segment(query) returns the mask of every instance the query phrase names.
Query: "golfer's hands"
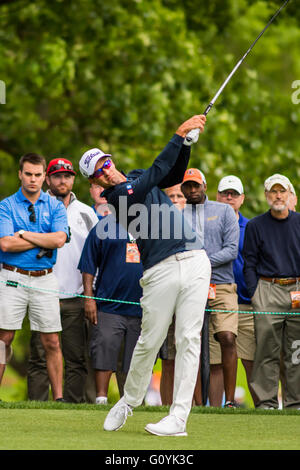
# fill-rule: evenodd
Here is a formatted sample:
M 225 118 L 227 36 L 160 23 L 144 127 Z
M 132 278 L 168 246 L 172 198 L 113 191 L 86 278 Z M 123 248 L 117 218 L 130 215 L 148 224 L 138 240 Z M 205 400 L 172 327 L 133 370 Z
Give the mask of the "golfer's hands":
M 85 315 L 92 324 L 97 325 L 97 309 L 96 300 L 92 299 L 85 299 L 85 303 L 84 307 Z
M 180 135 L 181 137 L 185 138 L 184 144 L 189 145 L 194 142 L 198 141 L 199 133 L 203 132 L 206 120 L 206 116 L 202 115 L 195 115 L 180 125 L 176 132 L 176 134 Z M 191 133 L 191 137 L 193 137 L 193 142 L 189 143 L 185 142 L 190 140 L 188 134 Z

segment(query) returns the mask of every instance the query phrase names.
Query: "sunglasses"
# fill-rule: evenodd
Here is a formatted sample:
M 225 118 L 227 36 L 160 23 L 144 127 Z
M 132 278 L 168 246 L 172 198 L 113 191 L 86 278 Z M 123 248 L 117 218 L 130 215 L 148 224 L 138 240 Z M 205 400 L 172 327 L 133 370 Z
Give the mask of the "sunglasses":
M 58 164 L 51 166 L 51 167 L 48 172 L 48 174 L 50 174 L 56 171 L 62 170 L 63 169 L 68 171 L 72 171 L 74 172 L 73 166 L 71 164 L 65 163 L 61 163 L 63 164 Z
M 103 169 L 107 169 L 111 167 L 112 163 L 112 160 L 108 158 L 109 159 L 106 159 L 101 168 L 97 169 L 89 178 L 91 179 L 95 178 L 99 178 L 103 173 Z
M 30 214 L 29 218 L 30 222 L 36 222 L 36 216 L 34 206 L 33 204 L 30 204 L 28 208 L 28 210 L 30 213 Z
M 237 198 L 241 195 L 238 192 L 234 191 L 228 191 L 224 190 L 226 191 L 222 191 L 218 194 L 222 195 L 220 196 L 226 198 L 230 195 L 233 198 Z

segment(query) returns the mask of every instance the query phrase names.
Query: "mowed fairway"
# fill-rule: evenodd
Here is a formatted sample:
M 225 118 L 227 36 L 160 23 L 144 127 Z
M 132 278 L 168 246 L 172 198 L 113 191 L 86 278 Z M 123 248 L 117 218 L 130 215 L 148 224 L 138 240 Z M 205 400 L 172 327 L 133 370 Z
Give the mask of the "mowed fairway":
M 0 404 L 0 450 L 15 450 L 173 450 L 228 450 L 235 449 L 252 450 L 256 449 L 265 450 L 288 450 L 300 448 L 300 435 L 299 430 L 300 412 L 228 410 L 197 409 L 191 413 L 187 427 L 188 437 L 181 438 L 152 436 L 144 431 L 144 426 L 149 422 L 155 422 L 166 415 L 166 410 L 151 408 L 141 408 L 135 411 L 133 417 L 129 417 L 125 426 L 117 432 L 104 432 L 102 426 L 109 407 L 102 409 L 97 408 L 93 405 L 80 406 L 64 405 L 60 408 L 53 405 L 54 409 L 49 405 L 44 408 L 25 408 L 25 403 L 19 408 L 10 408 Z

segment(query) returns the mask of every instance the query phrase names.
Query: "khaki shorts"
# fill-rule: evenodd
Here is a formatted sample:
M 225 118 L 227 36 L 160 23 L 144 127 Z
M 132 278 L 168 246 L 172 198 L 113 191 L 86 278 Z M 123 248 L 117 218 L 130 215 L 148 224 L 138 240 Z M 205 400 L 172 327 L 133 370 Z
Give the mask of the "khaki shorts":
M 254 319 L 252 314 L 238 313 L 238 333 L 236 341 L 238 358 L 252 361 L 254 360 L 255 348 Z M 209 340 L 210 346 L 210 364 L 222 364 L 221 351 L 220 344 L 215 340 L 213 336 L 210 331 L 210 336 Z M 240 312 L 241 311 L 253 311 L 252 306 L 247 304 L 239 304 L 238 308 Z
M 53 273 L 38 277 L 34 277 L 2 269 L 0 273 L 0 303 L 1 307 L 0 314 L 0 329 L 15 331 L 16 330 L 22 329 L 22 324 L 28 310 L 30 325 L 31 330 L 47 333 L 51 333 L 61 331 L 61 325 L 59 299 L 58 293 L 59 289 L 57 279 Z M 12 281 L 16 283 L 16 287 L 8 286 L 6 281 Z
M 209 309 L 218 310 L 225 310 L 230 312 L 210 312 L 210 327 L 212 330 L 213 336 L 220 332 L 229 331 L 233 333 L 237 336 L 238 324 L 238 308 L 236 288 L 236 284 L 220 284 L 216 286 L 216 299 L 209 299 Z

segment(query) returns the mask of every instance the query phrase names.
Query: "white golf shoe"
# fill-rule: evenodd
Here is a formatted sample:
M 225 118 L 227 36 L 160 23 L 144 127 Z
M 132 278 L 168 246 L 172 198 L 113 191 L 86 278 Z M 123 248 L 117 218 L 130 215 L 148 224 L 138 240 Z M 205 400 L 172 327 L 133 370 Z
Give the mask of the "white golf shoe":
M 132 416 L 132 409 L 125 401 L 123 396 L 111 409 L 105 419 L 103 427 L 105 431 L 116 431 L 120 429 L 125 423 L 127 419 L 128 414 Z
M 107 405 L 108 401 L 107 397 L 101 396 L 97 397 L 96 398 L 95 403 L 98 405 Z
M 173 436 L 180 437 L 187 436 L 186 427 L 185 421 L 179 418 L 174 415 L 169 415 L 164 418 L 157 423 L 150 423 L 146 425 L 145 430 L 150 433 L 159 436 Z

